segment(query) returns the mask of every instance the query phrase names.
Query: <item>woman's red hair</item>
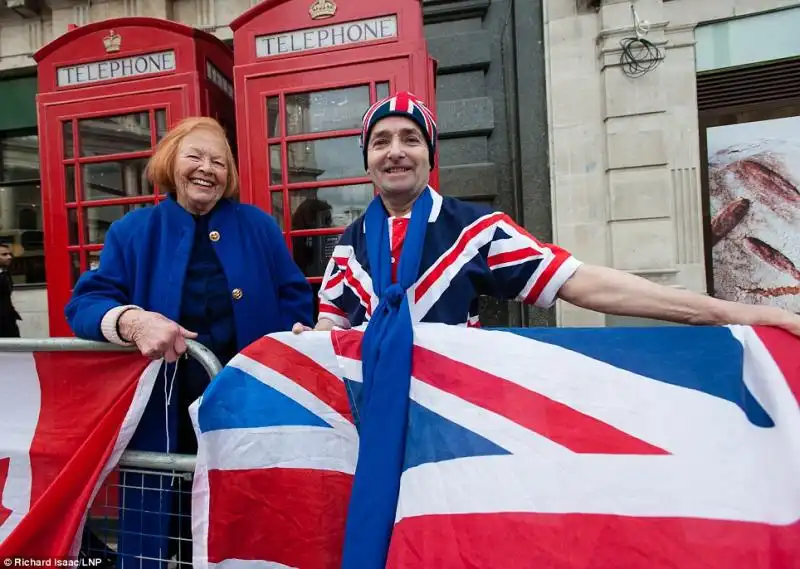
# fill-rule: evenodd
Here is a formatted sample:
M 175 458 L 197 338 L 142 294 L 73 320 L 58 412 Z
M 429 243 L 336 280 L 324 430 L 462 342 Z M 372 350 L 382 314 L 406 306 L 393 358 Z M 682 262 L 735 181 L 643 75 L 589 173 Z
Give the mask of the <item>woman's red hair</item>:
M 227 172 L 226 186 L 223 197 L 230 198 L 238 194 L 238 173 L 232 151 L 225 132 L 221 125 L 215 119 L 207 117 L 188 117 L 181 121 L 165 135 L 156 147 L 155 152 L 148 162 L 146 173 L 149 181 L 168 191 L 175 191 L 176 186 L 174 176 L 175 163 L 178 150 L 183 139 L 192 132 L 199 129 L 204 129 L 219 136 L 224 143 Z

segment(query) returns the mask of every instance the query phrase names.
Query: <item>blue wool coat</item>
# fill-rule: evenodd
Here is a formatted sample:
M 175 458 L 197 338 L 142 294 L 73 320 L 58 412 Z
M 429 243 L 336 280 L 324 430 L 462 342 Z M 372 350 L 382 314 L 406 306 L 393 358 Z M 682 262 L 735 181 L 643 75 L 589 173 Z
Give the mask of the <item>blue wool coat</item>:
M 107 310 L 131 303 L 179 322 L 185 277 L 192 250 L 196 224 L 191 214 L 170 198 L 155 207 L 135 210 L 112 224 L 107 234 L 98 269 L 83 273 L 65 310 L 70 327 L 78 337 L 103 341 L 100 323 Z M 208 230 L 219 232 L 219 239 L 212 242 L 231 291 L 238 288 L 242 291 L 241 298 L 232 300 L 238 351 L 264 335 L 290 329 L 296 321 L 312 325 L 313 297 L 309 284 L 290 256 L 281 232 L 271 216 L 252 206 L 221 200 L 209 215 Z M 122 567 L 131 563 L 139 568 L 138 554 L 161 559 L 168 549 L 166 535 L 175 535 L 174 516 L 177 505 L 173 498 L 159 489 L 171 484 L 154 476 L 128 473 L 123 483 L 126 487 L 120 496 L 130 511 L 123 511 L 120 520 L 119 560 Z M 166 428 L 169 428 L 169 450 L 175 452 L 178 437 L 176 430 L 178 407 L 180 385 L 176 385 L 168 410 L 169 424 L 165 425 L 165 375 L 172 376 L 173 365 L 159 375 L 129 449 L 163 452 L 167 450 Z M 156 569 L 162 565 L 156 561 L 144 562 L 144 567 Z
M 112 224 L 107 234 L 98 269 L 82 274 L 65 309 L 68 322 L 76 335 L 83 338 L 104 341 L 99 325 L 107 310 L 126 304 L 134 304 L 177 321 L 179 317 L 184 279 L 193 241 L 195 224 L 192 216 L 171 198 L 154 207 L 135 210 Z M 290 256 L 281 232 L 271 216 L 253 206 L 222 200 L 210 215 L 209 229 L 221 235 L 214 245 L 231 289 L 241 289 L 243 298 L 234 301 L 234 315 L 239 350 L 266 334 L 291 329 L 294 322 L 312 323 L 313 299 L 311 288 Z

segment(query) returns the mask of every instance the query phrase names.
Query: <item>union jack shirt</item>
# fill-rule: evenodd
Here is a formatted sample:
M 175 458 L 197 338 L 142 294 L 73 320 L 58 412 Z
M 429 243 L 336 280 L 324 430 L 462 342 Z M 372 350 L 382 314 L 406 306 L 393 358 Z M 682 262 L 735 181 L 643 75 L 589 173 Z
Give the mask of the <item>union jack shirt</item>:
M 581 263 L 568 252 L 554 245 L 540 242 L 519 226 L 506 214 L 493 211 L 487 207 L 442 196 L 432 189 L 433 205 L 425 238 L 419 278 L 407 291 L 412 322 L 427 322 L 479 327 L 478 300 L 481 295 L 506 300 L 515 300 L 546 308 L 554 304 L 558 290 L 572 275 Z M 365 220 L 363 214 L 345 230 L 328 263 L 320 290 L 320 317 L 328 318 L 340 327 L 359 326 L 369 319 L 379 302 L 373 288 L 368 260 Z M 397 265 L 408 218 L 390 218 L 388 218 L 393 268 Z

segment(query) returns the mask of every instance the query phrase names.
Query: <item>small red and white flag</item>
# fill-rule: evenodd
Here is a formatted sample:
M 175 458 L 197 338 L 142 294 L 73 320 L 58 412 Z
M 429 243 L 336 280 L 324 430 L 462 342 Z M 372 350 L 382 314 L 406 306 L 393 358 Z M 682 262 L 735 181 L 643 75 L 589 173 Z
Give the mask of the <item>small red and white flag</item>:
M 0 557 L 67 558 L 77 554 L 88 507 L 108 474 L 113 469 L 134 433 L 153 387 L 161 362 L 149 362 L 136 353 L 90 352 L 21 352 L 17 353 L 0 353 Z

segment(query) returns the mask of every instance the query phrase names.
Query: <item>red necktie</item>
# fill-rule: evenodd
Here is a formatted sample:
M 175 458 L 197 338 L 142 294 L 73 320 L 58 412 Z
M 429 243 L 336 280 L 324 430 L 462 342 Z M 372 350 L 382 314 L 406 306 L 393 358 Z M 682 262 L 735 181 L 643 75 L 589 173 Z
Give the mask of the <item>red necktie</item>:
M 392 270 L 392 282 L 396 284 L 397 280 L 396 276 L 399 264 L 402 247 L 406 235 L 409 218 L 391 218 L 391 248 Z

